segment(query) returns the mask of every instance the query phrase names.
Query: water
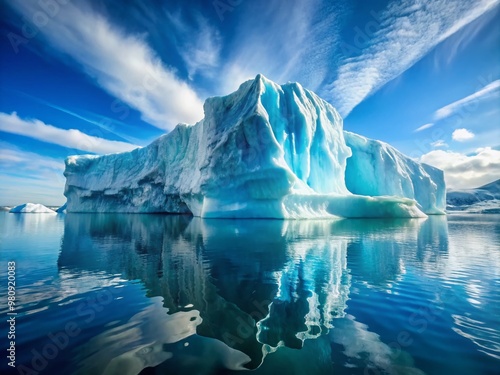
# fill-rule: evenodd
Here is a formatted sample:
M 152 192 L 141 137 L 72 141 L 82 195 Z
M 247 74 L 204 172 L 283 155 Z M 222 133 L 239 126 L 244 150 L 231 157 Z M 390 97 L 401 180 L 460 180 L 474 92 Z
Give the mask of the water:
M 96 214 L 37 215 L 0 213 L 1 245 L 0 325 L 1 373 L 10 373 L 7 364 L 7 261 L 16 261 L 16 363 L 21 374 L 237 374 L 246 368 L 260 374 L 500 374 L 500 215 L 430 217 L 425 220 L 256 221 L 204 220 L 181 216 Z

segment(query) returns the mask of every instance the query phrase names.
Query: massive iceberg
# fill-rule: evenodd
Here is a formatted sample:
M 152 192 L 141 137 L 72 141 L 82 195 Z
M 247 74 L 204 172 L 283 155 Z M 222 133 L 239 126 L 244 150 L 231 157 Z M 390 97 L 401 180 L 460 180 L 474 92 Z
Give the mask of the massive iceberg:
M 423 217 L 427 214 L 444 213 L 445 187 L 442 172 L 434 168 L 416 163 L 387 145 L 343 131 L 343 119 L 331 105 L 297 83 L 288 83 L 281 86 L 258 74 L 255 79 L 243 83 L 237 91 L 227 96 L 208 98 L 204 105 L 205 118 L 194 125 L 180 124 L 171 132 L 161 137 L 146 147 L 127 152 L 102 156 L 72 156 L 66 159 L 66 182 L 67 212 L 142 212 L 187 213 L 206 218 L 278 218 L 373 217 Z

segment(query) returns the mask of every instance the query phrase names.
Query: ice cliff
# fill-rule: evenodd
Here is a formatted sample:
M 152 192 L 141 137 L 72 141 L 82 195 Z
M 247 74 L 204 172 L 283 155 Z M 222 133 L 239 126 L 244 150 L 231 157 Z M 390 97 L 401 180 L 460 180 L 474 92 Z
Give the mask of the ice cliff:
M 204 105 L 205 118 L 194 125 L 180 124 L 171 132 L 161 137 L 146 147 L 123 153 L 100 156 L 71 156 L 66 161 L 66 180 L 67 212 L 154 212 L 187 213 L 206 218 L 280 218 L 365 217 L 417 217 L 444 212 L 445 187 L 441 171 L 412 161 L 388 145 L 343 131 L 342 118 L 331 105 L 297 83 L 278 85 L 259 74 L 255 79 L 243 83 L 237 91 L 227 96 L 207 99 Z
M 347 145 L 352 149 L 352 156 L 347 161 L 345 177 L 348 190 L 354 194 L 373 196 L 390 195 L 411 198 L 416 200 L 421 211 L 427 214 L 443 214 L 446 206 L 446 192 L 443 171 L 423 163 L 418 163 L 401 153 L 391 146 L 383 142 L 369 139 L 353 133 L 345 131 L 344 135 Z

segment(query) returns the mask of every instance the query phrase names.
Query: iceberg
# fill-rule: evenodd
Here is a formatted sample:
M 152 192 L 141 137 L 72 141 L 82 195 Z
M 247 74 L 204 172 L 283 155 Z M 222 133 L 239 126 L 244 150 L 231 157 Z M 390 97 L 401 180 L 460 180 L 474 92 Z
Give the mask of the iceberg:
M 383 142 L 369 139 L 353 133 L 345 131 L 344 135 L 347 145 L 352 149 L 352 156 L 347 161 L 345 177 L 348 190 L 355 194 L 373 196 L 400 196 L 415 199 L 420 210 L 427 214 L 443 214 L 446 206 L 446 192 L 443 171 L 423 163 L 419 163 L 404 155 L 393 147 Z
M 41 204 L 27 203 L 16 206 L 8 211 L 11 213 L 55 213 L 55 211 Z
M 171 132 L 162 136 L 149 145 L 129 152 L 98 156 L 94 155 L 72 156 L 65 160 L 67 212 L 132 212 L 191 214 L 202 218 L 259 218 L 292 219 L 346 217 L 424 217 L 428 214 L 443 213 L 445 188 L 441 171 L 416 163 L 388 146 L 385 153 L 377 153 L 369 148 L 378 141 L 359 142 L 355 135 L 343 132 L 343 120 L 334 107 L 297 83 L 278 85 L 259 74 L 256 78 L 243 83 L 236 92 L 226 96 L 209 98 L 204 103 L 205 118 L 193 125 L 180 124 Z M 399 188 L 381 180 L 376 173 L 386 168 L 404 187 Z M 371 158 L 377 169 L 367 174 L 356 168 L 364 168 L 366 158 Z M 397 162 L 387 164 L 383 158 L 397 155 Z M 365 191 L 363 185 L 377 187 Z M 406 186 L 408 180 L 414 188 Z

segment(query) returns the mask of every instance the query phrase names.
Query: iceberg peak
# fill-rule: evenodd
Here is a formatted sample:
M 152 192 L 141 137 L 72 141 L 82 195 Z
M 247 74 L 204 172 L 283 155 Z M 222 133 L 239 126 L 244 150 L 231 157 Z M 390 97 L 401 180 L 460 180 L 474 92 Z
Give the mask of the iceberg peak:
M 342 118 L 333 106 L 297 83 L 277 84 L 259 74 L 254 79 L 245 82 L 234 92 L 225 96 L 208 98 L 204 104 L 205 119 L 191 126 L 179 125 L 171 132 L 161 137 L 146 147 L 129 152 L 98 157 L 75 156 L 67 159 L 65 172 L 66 180 L 67 212 L 155 212 L 188 213 L 207 218 L 281 218 L 366 217 L 421 217 L 428 213 L 439 213 L 441 209 L 437 192 L 445 188 L 438 173 L 427 170 L 390 147 L 380 150 L 373 146 L 379 141 L 359 141 L 350 133 L 344 133 Z M 396 163 L 386 164 L 366 178 L 359 169 L 365 167 L 365 158 L 376 164 L 384 163 L 383 151 L 398 159 Z M 380 184 L 380 189 L 372 189 L 369 194 L 361 193 L 365 184 L 377 185 L 377 173 L 389 167 L 393 184 Z M 426 201 L 426 193 L 436 198 Z M 405 185 L 404 189 L 395 188 L 400 183 Z M 405 170 L 402 165 L 411 165 Z
M 16 206 L 8 211 L 11 213 L 55 213 L 55 211 L 41 204 L 27 203 Z

